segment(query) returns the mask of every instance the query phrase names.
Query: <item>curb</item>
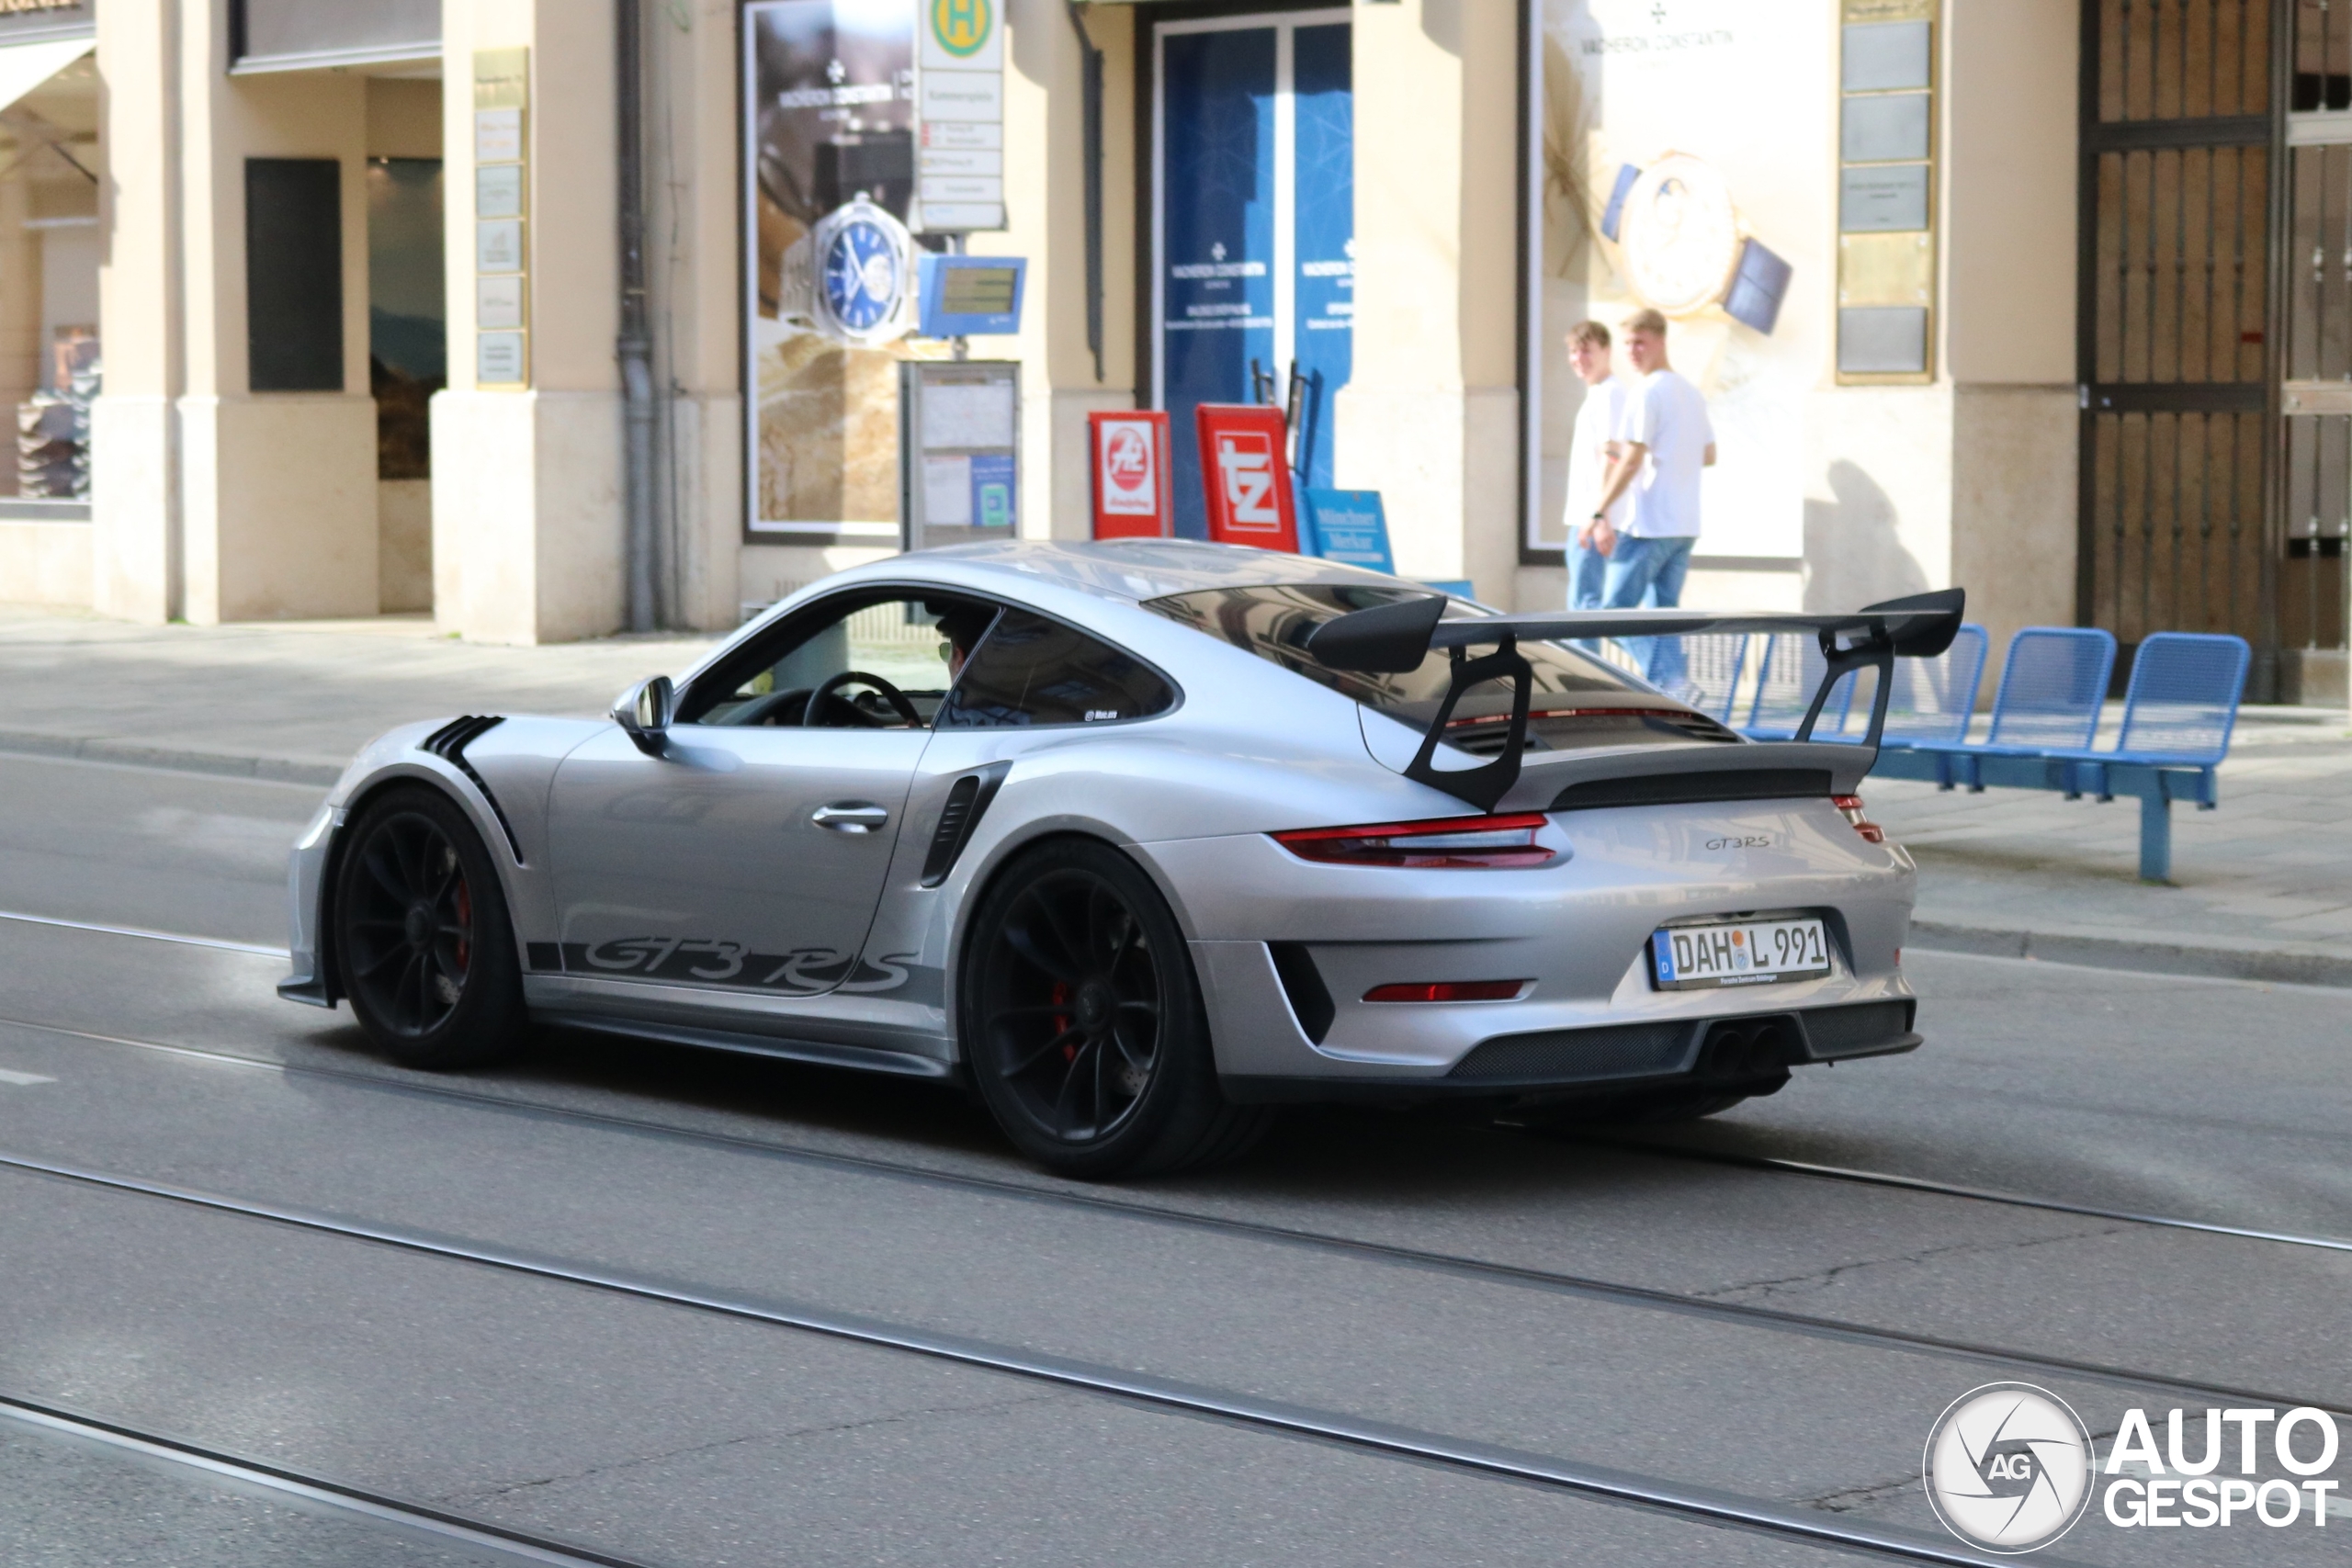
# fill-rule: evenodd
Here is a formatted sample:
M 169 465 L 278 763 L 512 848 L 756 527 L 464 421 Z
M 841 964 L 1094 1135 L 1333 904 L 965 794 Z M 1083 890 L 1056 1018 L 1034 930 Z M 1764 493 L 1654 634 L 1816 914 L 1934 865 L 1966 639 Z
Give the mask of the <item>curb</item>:
M 0 730 L 0 752 L 63 758 L 205 774 L 323 786 L 334 784 L 345 769 L 342 763 L 220 752 L 193 748 L 176 748 L 99 738 L 85 738 L 33 731 Z
M 2221 947 L 2061 932 L 2007 931 L 1915 919 L 1907 948 L 2056 963 L 2109 969 L 2336 987 L 2352 987 L 2352 956 L 2253 948 Z

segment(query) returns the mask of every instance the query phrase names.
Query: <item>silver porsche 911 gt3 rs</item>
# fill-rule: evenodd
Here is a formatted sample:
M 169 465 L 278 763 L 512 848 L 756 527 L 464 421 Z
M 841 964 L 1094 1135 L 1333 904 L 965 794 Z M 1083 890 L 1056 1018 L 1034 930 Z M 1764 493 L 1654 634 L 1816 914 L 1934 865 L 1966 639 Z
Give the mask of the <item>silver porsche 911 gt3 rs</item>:
M 1855 792 L 1875 744 L 1752 743 L 1564 638 L 1800 628 L 1820 636 L 1830 679 L 1948 643 L 1961 615 L 1956 592 L 1836 616 L 1713 616 L 1670 612 L 1506 617 L 1404 581 L 1295 556 L 1182 542 L 984 545 L 905 556 L 832 576 L 772 608 L 675 682 L 657 676 L 623 695 L 609 720 L 481 715 L 401 727 L 366 748 L 293 852 L 290 999 L 352 1009 L 380 1048 L 413 1066 L 476 1065 L 512 1048 L 528 1020 L 970 1084 L 1016 1145 L 1054 1169 L 1091 1177 L 1169 1169 L 1239 1150 L 1283 1100 L 1461 1101 L 1524 1120 L 1700 1114 L 1781 1086 L 1792 1066 L 1912 1049 L 1914 998 L 1898 968 L 1915 885 L 1910 860 L 1864 819 Z

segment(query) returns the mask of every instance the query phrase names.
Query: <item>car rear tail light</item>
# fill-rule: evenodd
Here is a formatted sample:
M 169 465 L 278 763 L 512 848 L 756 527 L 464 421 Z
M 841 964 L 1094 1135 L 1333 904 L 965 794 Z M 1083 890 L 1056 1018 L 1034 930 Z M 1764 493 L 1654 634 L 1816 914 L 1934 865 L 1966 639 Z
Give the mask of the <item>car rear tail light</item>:
M 1415 1003 L 1514 1000 L 1532 982 L 1525 980 L 1411 983 L 1381 985 L 1366 992 L 1363 1000 L 1368 1002 L 1408 1002 Z
M 1271 835 L 1289 851 L 1304 859 L 1326 863 L 1426 868 L 1503 868 L 1543 865 L 1555 858 L 1553 851 L 1536 842 L 1536 834 L 1548 824 L 1544 815 L 1528 814 L 1456 818 L 1351 827 L 1292 830 Z
M 1884 829 L 1866 818 L 1863 799 L 1859 795 L 1838 795 L 1832 797 L 1834 805 L 1860 836 L 1871 843 L 1883 843 L 1886 840 Z

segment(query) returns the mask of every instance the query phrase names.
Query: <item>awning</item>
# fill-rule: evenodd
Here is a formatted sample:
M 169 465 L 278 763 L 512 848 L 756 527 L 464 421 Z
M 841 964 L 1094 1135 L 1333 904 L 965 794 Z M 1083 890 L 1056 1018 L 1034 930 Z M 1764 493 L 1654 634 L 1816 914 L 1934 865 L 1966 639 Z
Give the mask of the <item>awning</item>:
M 95 38 L 51 39 L 0 46 L 0 109 L 6 109 L 96 48 Z

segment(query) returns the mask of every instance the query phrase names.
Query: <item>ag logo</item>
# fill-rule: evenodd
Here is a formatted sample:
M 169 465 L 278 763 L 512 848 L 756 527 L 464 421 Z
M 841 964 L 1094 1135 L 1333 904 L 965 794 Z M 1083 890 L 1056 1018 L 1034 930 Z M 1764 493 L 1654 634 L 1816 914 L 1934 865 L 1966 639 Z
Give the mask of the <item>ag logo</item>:
M 935 41 L 951 55 L 965 59 L 978 53 L 987 43 L 993 22 L 992 0 L 929 0 L 930 23 Z
M 2042 1389 L 2018 1382 L 1999 1382 L 1969 1391 L 1944 1412 L 1928 1438 L 1923 1467 L 1928 1496 L 1940 1521 L 1959 1539 L 2000 1555 L 2019 1554 L 2039 1550 L 2064 1536 L 2084 1514 L 2091 1496 L 2090 1478 L 2095 1457 L 2087 1430 L 2066 1404 Z
M 1257 432 L 1223 433 L 1216 437 L 1216 460 L 1228 509 L 1229 526 L 1241 530 L 1279 531 L 1282 521 L 1273 499 L 1274 478 L 1272 443 L 1267 435 Z

